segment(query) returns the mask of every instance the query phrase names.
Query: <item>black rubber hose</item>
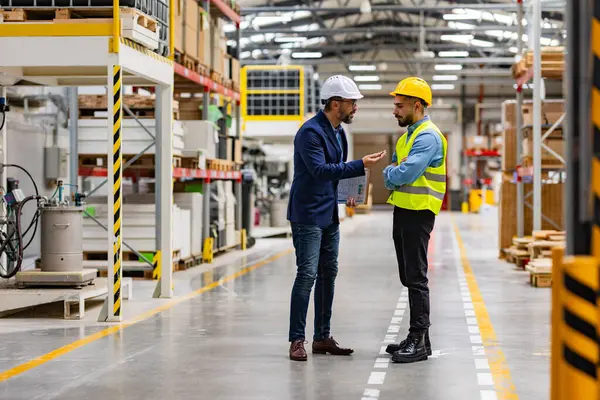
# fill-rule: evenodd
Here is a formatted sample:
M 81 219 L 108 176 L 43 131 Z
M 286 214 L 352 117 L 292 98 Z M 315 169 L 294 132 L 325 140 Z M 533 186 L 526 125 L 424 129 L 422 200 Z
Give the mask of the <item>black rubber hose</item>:
M 18 248 L 17 262 L 16 266 L 10 271 L 4 274 L 0 271 L 0 277 L 7 279 L 14 277 L 20 270 L 22 265 L 24 248 L 23 245 L 23 238 L 21 228 L 21 219 L 22 209 L 25 204 L 29 201 L 39 199 L 39 196 L 29 196 L 17 205 L 16 212 L 16 218 L 17 250 Z M 4 242 L 1 247 L 5 247 Z M 0 255 L 0 257 L 4 252 L 4 250 Z
M 38 188 L 35 182 L 35 181 L 29 172 L 24 168 L 19 165 L 13 164 L 4 164 L 4 167 L 14 167 L 19 169 L 26 173 L 30 179 L 34 187 L 36 196 L 40 197 L 39 196 L 39 193 Z

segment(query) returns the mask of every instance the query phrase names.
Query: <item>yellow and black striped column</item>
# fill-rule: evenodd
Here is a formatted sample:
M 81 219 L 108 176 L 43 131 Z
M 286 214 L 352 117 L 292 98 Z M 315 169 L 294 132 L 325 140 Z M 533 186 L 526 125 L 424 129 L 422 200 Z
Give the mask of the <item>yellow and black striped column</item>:
M 590 114 L 592 119 L 593 131 L 593 149 L 592 162 L 591 187 L 593 198 L 593 216 L 591 250 L 591 254 L 596 257 L 600 257 L 600 0 L 596 0 L 594 6 L 594 15 L 592 19 L 590 41 L 591 39 L 592 54 L 593 77 Z
M 598 265 L 595 258 L 588 256 L 566 257 L 563 268 L 562 287 L 555 288 L 561 291 L 559 298 L 561 303 L 562 315 L 559 337 L 561 341 L 560 349 L 559 382 L 559 400 L 594 400 L 598 399 L 597 384 L 597 371 L 599 359 L 598 332 L 598 323 L 599 315 L 597 305 L 599 282 L 600 275 Z
M 112 304 L 109 311 L 109 319 L 121 320 L 121 307 L 122 295 L 121 291 L 122 275 L 122 234 L 121 230 L 122 226 L 122 151 L 121 147 L 122 115 L 122 71 L 120 66 L 113 66 L 112 85 L 112 117 L 113 126 L 112 145 L 112 166 L 113 196 L 112 200 L 113 204 L 113 232 L 114 236 L 112 281 L 113 285 L 112 298 Z

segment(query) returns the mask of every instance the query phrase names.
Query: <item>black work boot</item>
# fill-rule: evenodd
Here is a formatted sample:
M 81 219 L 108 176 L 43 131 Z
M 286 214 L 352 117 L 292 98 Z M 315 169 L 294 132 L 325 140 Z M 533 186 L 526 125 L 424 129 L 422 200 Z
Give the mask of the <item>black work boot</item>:
M 406 340 L 406 345 L 402 349 L 395 352 L 392 357 L 392 361 L 398 363 L 410 363 L 419 361 L 423 361 L 428 359 L 427 351 L 425 347 L 425 334 L 421 334 L 411 333 Z
M 403 349 L 407 344 L 407 342 L 411 334 L 409 332 L 409 334 L 406 339 L 405 339 L 398 344 L 391 344 L 387 346 L 386 351 L 388 354 L 392 355 L 396 352 Z M 429 330 L 427 330 L 425 334 L 425 346 L 427 353 L 428 357 L 432 355 L 432 349 L 430 340 L 429 335 Z

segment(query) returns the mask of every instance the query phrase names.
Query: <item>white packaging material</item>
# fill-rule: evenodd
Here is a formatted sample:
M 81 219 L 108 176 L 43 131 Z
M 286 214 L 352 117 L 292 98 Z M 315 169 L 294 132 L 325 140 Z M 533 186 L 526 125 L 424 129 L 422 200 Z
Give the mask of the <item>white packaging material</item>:
M 190 214 L 189 218 L 190 224 L 190 250 L 193 255 L 201 254 L 202 250 L 202 238 L 203 216 L 203 195 L 200 193 L 174 193 L 174 201 L 176 205 L 182 209 L 189 210 Z
M 122 211 L 122 227 L 123 239 L 138 252 L 149 252 L 156 251 L 156 208 L 154 203 L 147 204 L 154 195 L 132 195 L 125 198 L 133 202 L 123 204 Z M 173 221 L 172 234 L 173 251 L 179 251 L 182 258 L 191 256 L 191 216 L 190 211 L 181 209 L 178 205 L 173 205 Z M 84 217 L 83 226 L 84 251 L 107 251 L 107 232 L 90 218 Z M 99 198 L 93 198 L 87 205 L 95 207 L 95 218 L 107 225 L 108 215 L 108 207 L 106 203 L 93 203 Z M 124 245 L 123 250 L 128 251 Z
M 207 121 L 199 120 L 201 121 L 181 121 L 184 127 L 184 150 L 205 150 L 207 158 L 216 158 L 216 146 L 218 142 L 218 130 L 214 123 Z
M 107 120 L 103 119 L 78 119 L 78 154 L 108 154 L 108 129 Z M 122 150 L 123 154 L 138 154 L 153 142 L 154 139 L 148 134 L 138 122 L 132 119 L 122 119 Z M 181 156 L 184 145 L 184 128 L 181 121 L 173 120 L 172 136 L 173 154 Z M 155 119 L 138 119 L 155 137 L 156 135 L 156 123 Z M 147 154 L 155 154 L 155 146 L 152 146 L 143 153 Z

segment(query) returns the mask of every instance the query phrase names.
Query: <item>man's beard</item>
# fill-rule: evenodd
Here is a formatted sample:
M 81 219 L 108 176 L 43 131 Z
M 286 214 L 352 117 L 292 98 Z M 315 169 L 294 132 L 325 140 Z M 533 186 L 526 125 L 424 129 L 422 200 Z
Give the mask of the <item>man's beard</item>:
M 411 114 L 411 116 L 408 116 L 401 119 L 403 120 L 398 119 L 398 123 L 400 127 L 405 127 L 411 125 L 410 121 L 413 119 Z
M 343 115 L 340 116 L 341 123 L 342 122 L 346 124 L 351 124 L 353 121 L 352 114 L 349 114 L 342 118 Z

